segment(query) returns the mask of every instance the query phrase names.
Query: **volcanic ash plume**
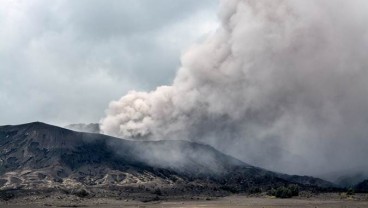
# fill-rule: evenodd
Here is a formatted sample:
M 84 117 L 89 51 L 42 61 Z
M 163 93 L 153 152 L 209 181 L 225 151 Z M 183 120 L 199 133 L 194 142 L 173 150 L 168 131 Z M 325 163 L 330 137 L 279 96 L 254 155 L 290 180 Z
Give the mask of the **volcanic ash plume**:
M 102 132 L 124 138 L 165 139 L 187 139 L 209 143 L 226 152 L 252 163 L 276 170 L 300 173 L 319 174 L 346 169 L 368 170 L 368 165 L 365 160 L 368 156 L 366 148 L 368 144 L 368 35 L 367 31 L 368 3 L 363 0 L 310 0 L 306 1 L 288 0 L 222 0 L 219 14 L 221 25 L 217 32 L 203 43 L 192 48 L 182 56 L 182 64 L 172 85 L 159 87 L 151 92 L 132 92 L 109 105 L 106 117 L 101 121 Z

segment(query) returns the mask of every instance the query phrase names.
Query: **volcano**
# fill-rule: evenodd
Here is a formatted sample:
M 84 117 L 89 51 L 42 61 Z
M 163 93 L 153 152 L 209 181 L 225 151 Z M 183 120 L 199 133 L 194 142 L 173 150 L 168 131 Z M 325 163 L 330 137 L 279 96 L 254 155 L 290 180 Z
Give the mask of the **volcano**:
M 261 168 L 255 167 L 221 152 L 208 145 L 184 141 L 173 140 L 153 141 L 135 141 L 116 138 L 100 134 L 78 132 L 38 122 L 28 124 L 0 127 L 0 190 L 5 191 L 9 190 L 26 191 L 32 190 L 43 191 L 63 191 L 68 193 L 82 189 L 90 193 L 96 193 L 128 195 L 134 193 L 141 194 L 146 193 L 156 195 L 197 195 L 201 194 L 224 195 L 231 193 L 249 192 L 256 190 L 266 191 L 281 186 L 295 184 L 304 189 L 317 189 L 333 187 L 331 183 L 317 178 L 302 176 L 292 176 L 268 171 Z

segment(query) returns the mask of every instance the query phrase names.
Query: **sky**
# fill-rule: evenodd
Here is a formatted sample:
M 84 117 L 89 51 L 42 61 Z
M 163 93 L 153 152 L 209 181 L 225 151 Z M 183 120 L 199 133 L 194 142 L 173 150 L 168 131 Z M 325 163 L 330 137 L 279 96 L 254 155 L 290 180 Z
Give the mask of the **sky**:
M 171 83 L 180 64 L 180 55 L 194 44 L 200 42 L 215 31 L 218 26 L 217 12 L 218 0 L 154 0 L 112 0 L 108 1 L 88 0 L 73 1 L 69 0 L 57 0 L 53 1 L 41 0 L 24 1 L 20 0 L 2 0 L 0 10 L 0 125 L 15 124 L 38 121 L 59 125 L 66 125 L 72 123 L 83 123 L 98 122 L 105 114 L 105 110 L 111 100 L 117 99 L 131 90 L 152 90 L 157 86 Z

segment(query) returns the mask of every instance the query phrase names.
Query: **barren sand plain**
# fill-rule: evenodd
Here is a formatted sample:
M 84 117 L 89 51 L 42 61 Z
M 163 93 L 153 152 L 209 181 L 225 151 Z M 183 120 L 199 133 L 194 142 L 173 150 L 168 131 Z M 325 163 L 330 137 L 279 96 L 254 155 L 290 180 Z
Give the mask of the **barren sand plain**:
M 343 197 L 338 194 L 325 194 L 311 197 L 300 197 L 289 199 L 279 199 L 263 196 L 253 197 L 255 196 L 232 196 L 221 198 L 206 199 L 202 198 L 198 199 L 183 200 L 177 199 L 168 199 L 160 201 L 146 202 L 147 203 L 133 200 L 121 200 L 101 198 L 80 199 L 75 197 L 71 197 L 66 199 L 48 198 L 39 199 L 35 198 L 28 198 L 6 202 L 0 202 L 0 208 L 24 208 L 29 207 L 33 208 L 50 207 L 70 207 L 111 208 L 125 207 L 128 208 L 274 208 L 278 207 L 299 208 L 359 208 L 368 207 L 368 195 L 356 195 L 352 197 Z

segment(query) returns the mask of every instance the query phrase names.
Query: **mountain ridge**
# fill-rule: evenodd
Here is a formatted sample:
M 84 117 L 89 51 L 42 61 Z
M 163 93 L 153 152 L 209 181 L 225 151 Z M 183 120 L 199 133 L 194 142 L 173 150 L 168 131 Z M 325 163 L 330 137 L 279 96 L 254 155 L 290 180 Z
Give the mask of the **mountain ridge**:
M 101 134 L 78 132 L 39 122 L 33 122 L 29 124 L 0 126 L 0 190 L 16 189 L 33 190 L 53 189 L 58 190 L 71 190 L 83 188 L 89 190 L 103 189 L 122 194 L 150 192 L 155 189 L 160 188 L 166 194 L 193 193 L 191 194 L 210 193 L 225 194 L 231 192 L 246 192 L 256 187 L 264 191 L 280 186 L 286 186 L 290 184 L 297 184 L 302 188 L 323 188 L 334 187 L 331 183 L 316 178 L 304 176 L 292 176 L 285 174 L 276 173 L 252 166 L 223 153 L 208 145 L 181 140 L 139 141 L 125 140 Z

